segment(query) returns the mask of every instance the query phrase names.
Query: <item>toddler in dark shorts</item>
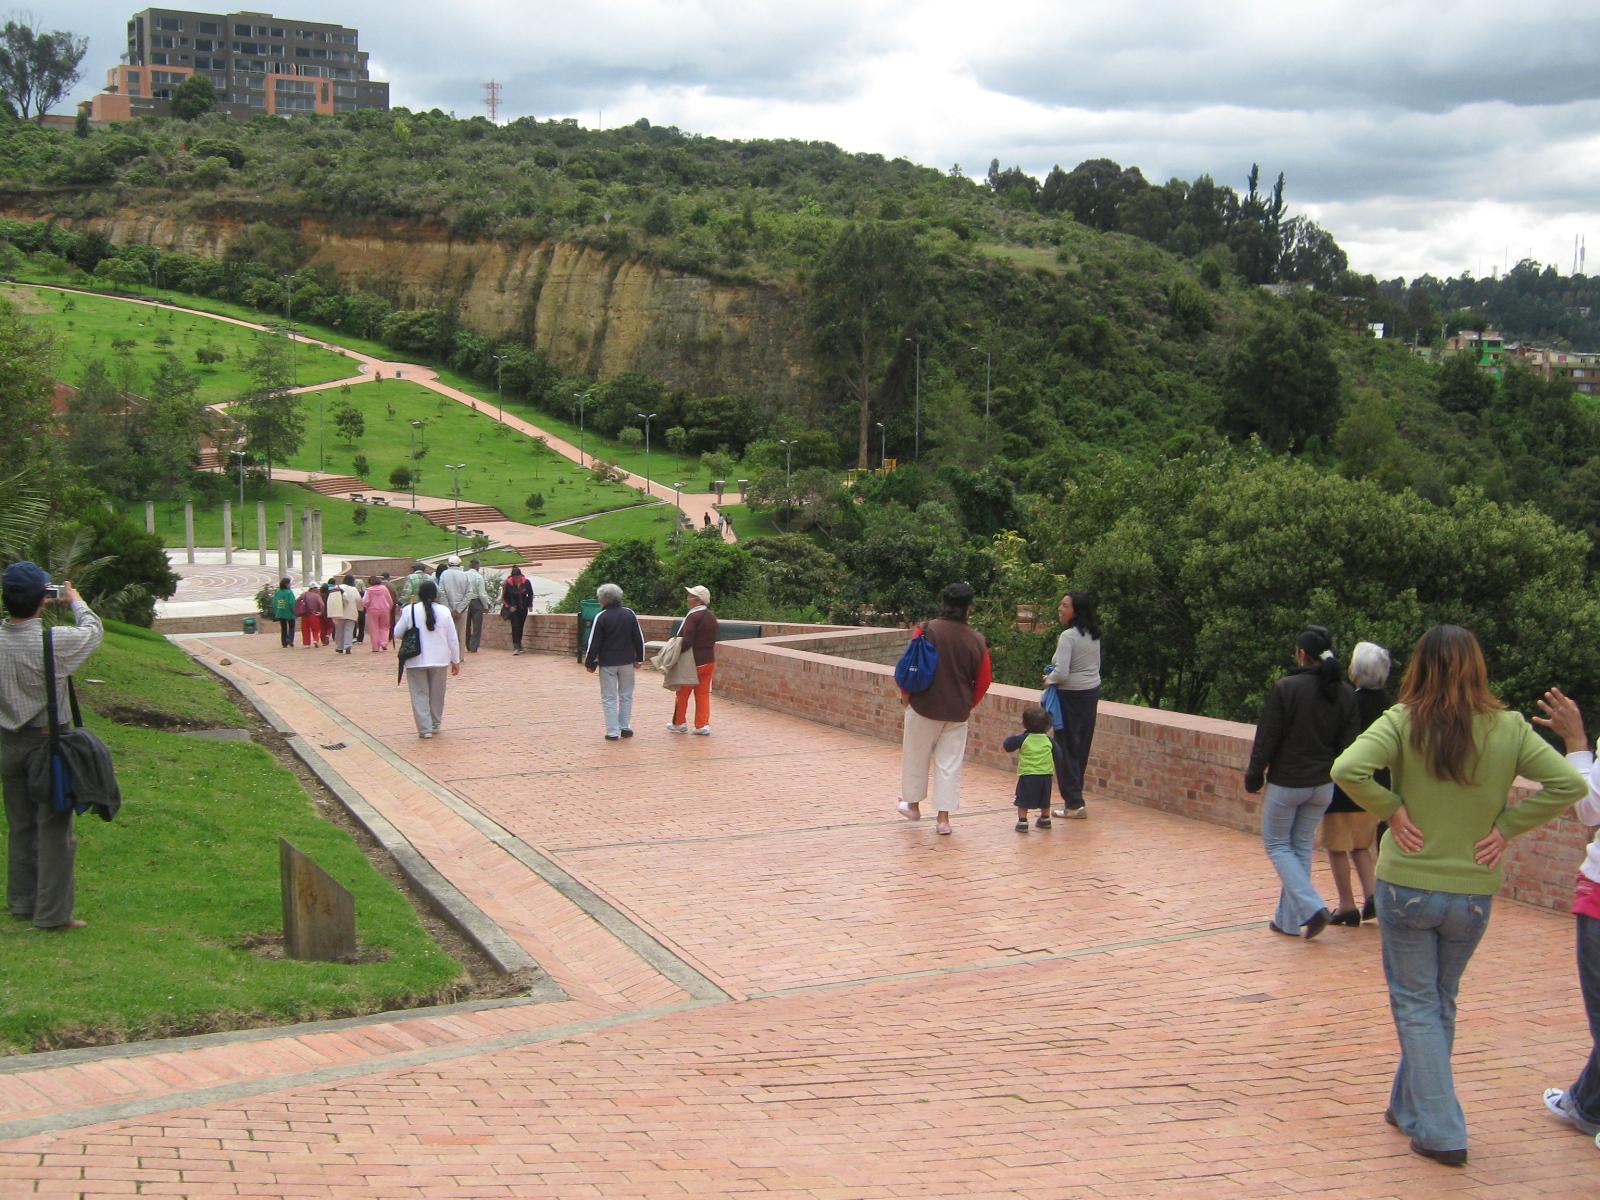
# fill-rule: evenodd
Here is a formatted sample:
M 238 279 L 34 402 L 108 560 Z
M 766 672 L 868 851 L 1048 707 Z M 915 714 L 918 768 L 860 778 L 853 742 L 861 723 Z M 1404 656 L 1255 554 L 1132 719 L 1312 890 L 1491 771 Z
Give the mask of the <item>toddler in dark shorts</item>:
M 1002 744 L 1006 752 L 1018 752 L 1017 777 L 1014 803 L 1017 810 L 1016 832 L 1028 833 L 1028 812 L 1032 809 L 1040 810 L 1035 826 L 1041 829 L 1051 829 L 1050 808 L 1056 749 L 1055 740 L 1050 736 L 1052 721 L 1045 709 L 1035 704 L 1025 709 L 1022 716 L 1024 731 L 1007 737 Z

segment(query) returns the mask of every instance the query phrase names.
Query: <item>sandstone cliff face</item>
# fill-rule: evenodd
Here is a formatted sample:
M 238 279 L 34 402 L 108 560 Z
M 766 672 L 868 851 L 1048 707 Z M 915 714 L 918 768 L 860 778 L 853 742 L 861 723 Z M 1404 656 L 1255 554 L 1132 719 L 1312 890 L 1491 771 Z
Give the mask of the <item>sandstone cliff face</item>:
M 800 293 L 776 288 L 729 286 L 567 242 L 509 243 L 455 240 L 443 228 L 412 224 L 352 227 L 304 216 L 293 229 L 307 253 L 307 265 L 327 264 L 347 283 L 370 289 L 403 304 L 454 309 L 464 325 L 488 336 L 515 338 L 539 349 L 564 370 L 604 379 L 629 370 L 648 374 L 674 388 L 700 394 L 729 392 L 754 399 L 761 408 L 807 411 L 813 397 L 805 362 L 806 335 Z M 145 244 L 205 257 L 220 257 L 245 234 L 247 216 L 205 215 L 124 208 L 93 218 L 60 218 L 66 226 L 96 229 L 117 244 Z M 48 213 L 7 211 L 7 216 L 38 221 Z

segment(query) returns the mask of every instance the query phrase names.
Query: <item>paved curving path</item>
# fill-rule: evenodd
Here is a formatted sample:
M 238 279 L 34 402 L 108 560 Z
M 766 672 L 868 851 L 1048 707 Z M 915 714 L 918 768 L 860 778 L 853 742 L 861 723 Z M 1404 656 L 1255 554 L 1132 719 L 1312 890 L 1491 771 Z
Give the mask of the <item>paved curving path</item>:
M 1473 1162 L 1457 1172 L 1418 1159 L 1381 1119 L 1394 1052 L 1374 928 L 1332 929 L 1312 945 L 1265 931 L 1276 887 L 1256 839 L 1091 795 L 1092 819 L 1022 836 L 1012 833 L 1011 776 L 971 767 L 953 838 L 895 818 L 896 747 L 719 698 L 710 739 L 667 734 L 666 694 L 642 676 L 631 742 L 603 742 L 594 680 L 565 655 L 474 655 L 450 688 L 444 734 L 419 742 L 389 656 L 278 648 L 270 638 L 206 637 L 187 644 L 249 689 L 320 751 L 323 757 L 548 975 L 528 1000 L 134 1047 L 0 1060 L 0 1194 L 357 1197 L 1283 1197 L 1589 1197 L 1600 1174 L 1600 1151 L 1543 1111 L 1540 1089 L 1570 1080 L 1588 1047 L 1572 964 L 1570 917 L 1502 902 L 1464 985 L 1456 1066 L 1473 1133 Z
M 297 335 L 297 340 L 352 358 L 360 365 L 359 372 L 347 378 L 293 389 L 297 395 L 373 381 L 379 377 L 402 378 L 478 411 L 484 411 L 487 402 L 441 382 L 435 369 L 417 364 L 377 358 L 344 346 L 311 337 Z M 528 436 L 543 438 L 551 449 L 581 466 L 586 457 L 578 447 L 517 416 L 504 414 L 500 417 L 506 425 Z M 110 297 L 157 308 L 168 308 L 254 330 L 267 330 L 267 325 L 155 301 L 124 297 Z M 679 504 L 680 498 L 670 485 L 625 471 L 621 481 L 629 486 L 645 489 L 657 499 Z M 715 493 L 685 493 L 680 497 L 683 512 L 698 522 L 701 512 L 716 513 L 719 505 Z M 16 284 L 59 292 L 79 292 L 83 290 L 54 285 L 36 284 Z M 731 542 L 737 538 L 731 529 L 723 529 L 724 540 Z M 82 293 L 101 296 L 105 293 Z

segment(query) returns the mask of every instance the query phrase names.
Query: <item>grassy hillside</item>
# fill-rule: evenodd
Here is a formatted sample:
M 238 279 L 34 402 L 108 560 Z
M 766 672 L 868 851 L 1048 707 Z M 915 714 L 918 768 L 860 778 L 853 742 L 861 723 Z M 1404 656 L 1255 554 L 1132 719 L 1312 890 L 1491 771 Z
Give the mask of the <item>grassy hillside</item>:
M 218 684 L 181 651 L 147 631 L 111 626 L 103 645 L 79 674 L 89 724 L 112 747 L 125 804 L 113 823 L 79 818 L 77 913 L 90 927 L 64 935 L 44 935 L 14 920 L 0 928 L 0 1053 L 331 1017 L 402 1006 L 448 995 L 463 969 L 434 945 L 407 902 L 374 870 L 350 837 L 320 817 L 294 775 L 256 744 L 195 739 L 166 727 L 238 727 L 248 723 Z M 353 965 L 299 962 L 263 955 L 248 947 L 281 927 L 277 839 L 281 834 L 306 851 L 355 894 L 363 961 Z

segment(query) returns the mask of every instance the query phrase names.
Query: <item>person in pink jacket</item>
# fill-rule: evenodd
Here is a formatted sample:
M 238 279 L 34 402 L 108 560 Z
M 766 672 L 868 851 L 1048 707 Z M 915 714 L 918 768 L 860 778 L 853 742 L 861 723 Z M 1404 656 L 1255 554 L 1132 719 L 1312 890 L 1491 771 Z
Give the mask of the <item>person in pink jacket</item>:
M 369 578 L 365 595 L 365 611 L 367 615 L 367 631 L 371 636 L 372 652 L 385 651 L 389 643 L 392 611 L 394 606 L 393 594 L 376 576 Z

